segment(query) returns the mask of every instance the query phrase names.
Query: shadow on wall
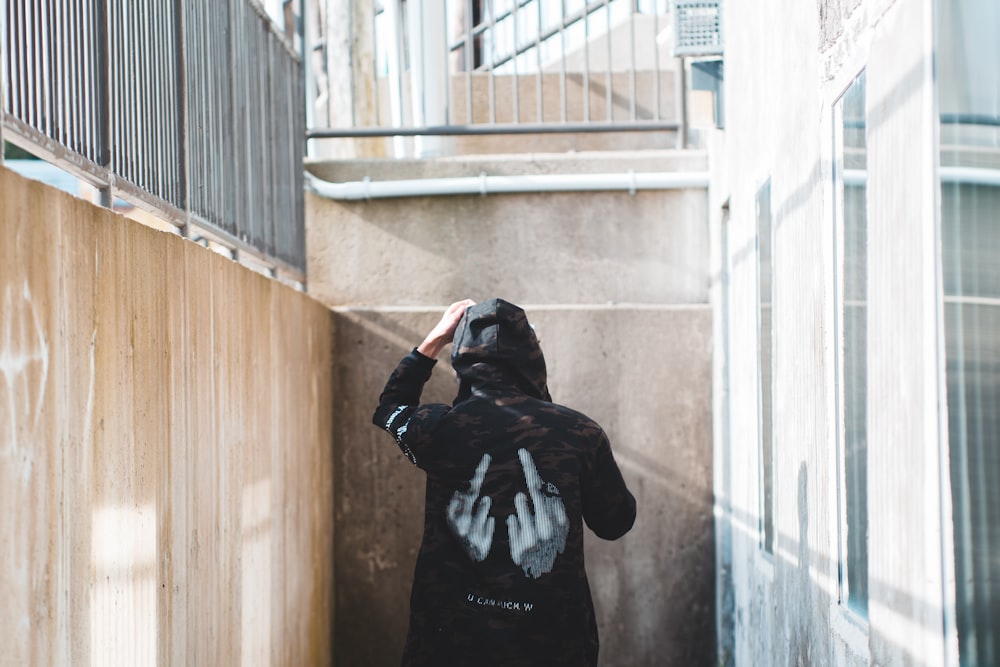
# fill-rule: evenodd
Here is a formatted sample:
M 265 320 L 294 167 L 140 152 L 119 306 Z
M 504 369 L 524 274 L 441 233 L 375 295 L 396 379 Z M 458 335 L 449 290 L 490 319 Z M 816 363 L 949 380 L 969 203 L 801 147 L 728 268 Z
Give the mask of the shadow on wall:
M 732 523 L 733 553 L 755 555 L 742 566 L 753 571 L 758 568 L 757 559 L 770 558 L 774 569 L 773 586 L 754 591 L 753 605 L 744 602 L 735 620 L 737 635 L 751 639 L 753 650 L 769 655 L 776 664 L 804 665 L 823 664 L 857 664 L 829 654 L 834 648 L 831 614 L 842 613 L 837 602 L 837 580 L 838 562 L 827 553 L 811 548 L 808 536 L 810 521 L 809 511 L 810 475 L 807 462 L 801 461 L 797 477 L 797 536 L 776 530 L 773 557 L 764 557 L 761 547 L 760 523 L 758 515 L 731 506 L 727 498 L 717 497 L 717 508 L 723 518 L 728 517 Z M 897 656 L 903 664 L 920 667 L 940 664 L 943 656 L 919 656 L 913 653 L 903 636 L 891 636 L 892 625 L 922 632 L 941 633 L 941 623 L 927 622 L 920 619 L 942 619 L 944 612 L 940 606 L 872 578 L 869 583 L 871 607 L 878 606 L 879 625 L 871 629 L 870 647 L 880 646 L 882 654 Z M 890 607 L 885 600 L 893 600 Z
M 712 532 L 711 461 L 710 311 L 706 308 L 526 307 L 545 348 L 553 399 L 590 415 L 604 426 L 640 510 L 635 527 L 626 537 L 612 544 L 587 535 L 586 556 L 602 642 L 602 666 L 710 665 L 713 654 L 714 546 Z M 371 416 L 384 383 L 400 358 L 412 349 L 438 320 L 441 310 L 435 309 L 345 310 L 335 313 L 335 556 L 336 598 L 334 647 L 338 664 L 363 665 L 397 664 L 407 628 L 410 582 L 422 532 L 424 476 L 401 455 L 389 436 L 371 424 Z M 421 400 L 451 403 L 458 388 L 444 353 Z M 676 342 L 670 350 L 659 349 L 664 336 Z

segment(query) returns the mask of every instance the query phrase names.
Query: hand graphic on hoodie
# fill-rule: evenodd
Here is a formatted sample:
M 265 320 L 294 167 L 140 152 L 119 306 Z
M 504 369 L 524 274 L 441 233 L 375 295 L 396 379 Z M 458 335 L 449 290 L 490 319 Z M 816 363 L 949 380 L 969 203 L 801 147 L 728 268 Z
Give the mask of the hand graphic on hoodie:
M 455 491 L 447 508 L 447 519 L 449 527 L 460 541 L 467 554 L 476 562 L 481 562 L 486 558 L 492 545 L 495 519 L 488 516 L 492 501 L 489 496 L 479 497 L 482 484 L 491 461 L 490 454 L 484 454 L 469 484 L 469 490 L 465 492 Z
M 526 576 L 537 578 L 551 570 L 557 556 L 564 551 L 569 528 L 569 523 L 563 502 L 557 488 L 541 479 L 533 460 L 528 451 L 522 448 L 517 451 L 533 507 L 534 514 L 528 506 L 527 498 L 523 492 L 518 492 L 514 499 L 516 514 L 509 515 L 506 520 L 508 531 L 511 557 L 514 563 L 522 567 Z
M 518 450 L 518 457 L 523 471 L 528 493 L 518 492 L 514 499 L 516 513 L 508 516 L 506 520 L 511 558 L 515 564 L 522 568 L 526 576 L 537 578 L 551 570 L 557 556 L 564 551 L 570 523 L 557 487 L 542 480 L 528 451 L 522 448 Z M 492 504 L 490 496 L 480 497 L 481 488 L 491 461 L 490 454 L 484 454 L 471 480 L 467 491 L 455 491 L 447 508 L 448 525 L 471 559 L 478 563 L 485 560 L 491 549 L 496 520 L 488 514 Z

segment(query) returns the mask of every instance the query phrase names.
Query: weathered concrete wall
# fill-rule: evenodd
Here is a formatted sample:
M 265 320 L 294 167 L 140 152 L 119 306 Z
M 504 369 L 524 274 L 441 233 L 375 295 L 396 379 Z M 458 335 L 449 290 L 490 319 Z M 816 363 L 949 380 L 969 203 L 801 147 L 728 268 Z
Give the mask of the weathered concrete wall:
M 639 515 L 634 530 L 617 543 L 587 539 L 587 561 L 601 632 L 603 666 L 709 665 L 712 656 L 711 403 L 711 316 L 707 302 L 707 226 L 703 191 L 421 198 L 347 203 L 309 197 L 307 223 L 310 290 L 336 308 L 336 615 L 335 648 L 338 665 L 384 665 L 397 663 L 406 632 L 410 583 L 423 522 L 423 476 L 370 421 L 381 388 L 398 360 L 420 341 L 449 302 L 466 297 L 481 299 L 497 295 L 524 305 L 538 331 L 550 370 L 550 386 L 555 400 L 585 412 L 605 426 L 627 480 L 638 499 Z M 526 158 L 489 162 L 488 173 L 613 171 L 629 163 L 636 169 L 704 168 L 702 155 L 653 158 L 598 156 L 547 160 Z M 352 180 L 366 174 L 381 178 L 480 173 L 480 161 L 456 161 L 316 166 L 314 171 Z M 455 384 L 444 354 L 423 398 L 451 402 Z
M 603 303 L 707 303 L 707 240 L 705 191 L 696 190 L 572 193 L 411 198 L 337 203 L 309 197 L 307 258 L 311 294 L 330 305 L 425 305 L 442 303 L 461 293 L 477 299 L 500 295 L 516 303 L 560 304 Z M 370 176 L 373 180 L 498 175 L 704 171 L 704 154 L 652 150 L 648 154 L 628 153 L 469 158 L 435 161 L 343 162 L 312 165 L 314 175 L 333 182 L 354 181 Z
M 246 664 L 319 665 L 330 664 L 333 586 L 331 317 L 326 307 L 181 238 L 147 228 L 0 168 L 0 500 L 0 643 L 4 665 L 209 665 Z
M 818 3 L 725 3 L 727 36 L 726 132 L 713 143 L 714 275 L 730 275 L 713 288 L 720 336 L 716 349 L 716 492 L 721 532 L 730 535 L 731 570 L 720 566 L 720 585 L 731 583 L 731 606 L 718 627 L 731 629 L 737 665 L 953 665 L 954 632 L 946 630 L 950 594 L 950 492 L 940 437 L 943 409 L 937 320 L 936 252 L 931 2 L 927 0 L 825 0 Z M 842 291 L 833 167 L 834 104 L 861 70 L 866 72 L 868 162 L 867 485 L 869 613 L 866 619 L 850 613 L 841 599 L 838 470 L 838 294 Z M 756 191 L 770 177 L 774 231 L 774 423 L 773 456 L 775 549 L 772 558 L 760 546 L 761 503 L 758 384 Z

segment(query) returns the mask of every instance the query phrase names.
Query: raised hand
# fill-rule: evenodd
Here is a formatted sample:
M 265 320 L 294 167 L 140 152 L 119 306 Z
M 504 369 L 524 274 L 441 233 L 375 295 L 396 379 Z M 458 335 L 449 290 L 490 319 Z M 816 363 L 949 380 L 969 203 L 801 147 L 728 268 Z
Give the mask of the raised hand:
M 476 304 L 470 298 L 451 304 L 446 310 L 439 321 L 417 348 L 420 353 L 432 359 L 437 357 L 447 344 L 451 343 L 458 324 L 468 307 Z
M 553 484 L 544 482 L 541 478 L 529 452 L 522 448 L 518 453 L 534 512 L 528 506 L 528 497 L 521 491 L 514 498 L 516 514 L 509 515 L 506 520 L 508 531 L 511 557 L 514 563 L 522 567 L 526 576 L 537 578 L 551 570 L 557 556 L 564 551 L 569 524 L 564 505 L 558 490 Z
M 495 519 L 488 516 L 492 501 L 488 495 L 477 500 L 492 457 L 485 453 L 476 469 L 467 492 L 455 491 L 447 508 L 447 520 L 450 528 L 472 560 L 479 562 L 485 559 L 492 545 Z

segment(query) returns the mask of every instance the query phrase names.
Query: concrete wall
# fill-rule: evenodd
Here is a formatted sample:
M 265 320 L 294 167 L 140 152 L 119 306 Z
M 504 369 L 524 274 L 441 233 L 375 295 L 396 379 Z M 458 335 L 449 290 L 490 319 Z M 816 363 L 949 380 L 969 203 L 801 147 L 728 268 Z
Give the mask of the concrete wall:
M 179 237 L 150 229 L 0 168 L 0 501 L 0 641 L 4 665 L 272 664 L 313 665 L 330 664 L 333 584 L 331 317 L 326 307 Z
M 452 300 L 501 296 L 525 306 L 539 333 L 550 370 L 550 387 L 555 400 L 585 412 L 604 425 L 640 509 L 634 530 L 617 543 L 587 539 L 587 561 L 601 632 L 603 666 L 709 665 L 712 659 L 711 398 L 711 314 L 707 302 L 707 233 L 704 189 L 672 192 L 551 194 L 422 198 L 347 203 L 309 197 L 307 222 L 310 292 L 336 307 L 335 546 L 337 580 L 335 646 L 338 665 L 386 665 L 398 662 L 407 626 L 409 589 L 423 522 L 423 476 L 370 421 L 379 392 L 398 360 L 417 344 Z M 704 155 L 665 154 L 657 156 L 530 156 L 484 162 L 471 160 L 315 165 L 313 170 L 335 180 L 387 178 L 488 173 L 569 173 L 590 171 L 704 169 Z M 444 354 L 423 398 L 451 402 L 456 388 Z
M 954 630 L 949 628 L 951 535 L 947 456 L 942 449 L 943 392 L 939 353 L 934 115 L 931 48 L 932 4 L 929 0 L 823 1 L 818 3 L 726 3 L 725 23 L 740 29 L 727 31 L 726 75 L 727 131 L 713 138 L 713 274 L 730 278 L 713 286 L 717 328 L 715 486 L 719 516 L 720 588 L 731 595 L 720 598 L 720 638 L 735 654 L 735 664 L 922 665 L 957 664 Z M 833 170 L 834 104 L 861 69 L 867 72 L 868 178 L 868 538 L 869 618 L 859 620 L 841 604 L 838 502 L 837 321 L 835 295 L 842 270 L 837 264 Z M 757 350 L 755 193 L 770 177 L 774 226 L 774 503 L 776 542 L 773 559 L 760 549 L 759 420 Z

